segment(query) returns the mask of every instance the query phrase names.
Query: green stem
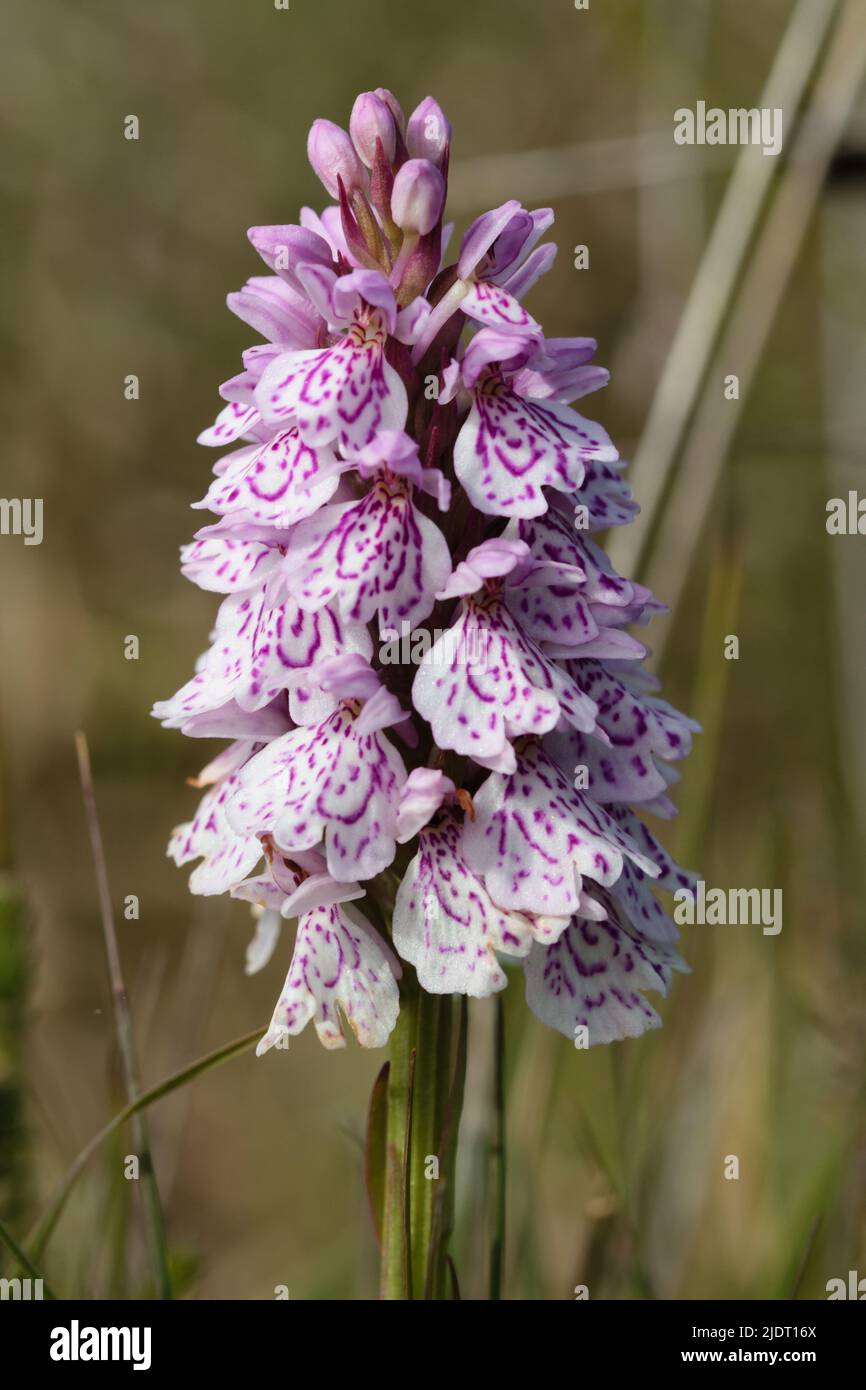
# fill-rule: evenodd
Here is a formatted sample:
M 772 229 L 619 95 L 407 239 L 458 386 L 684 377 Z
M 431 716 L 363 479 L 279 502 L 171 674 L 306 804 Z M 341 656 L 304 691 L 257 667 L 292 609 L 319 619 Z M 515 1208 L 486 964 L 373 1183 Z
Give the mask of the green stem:
M 453 1202 L 454 1175 L 459 1104 L 455 1106 L 455 1083 L 459 1081 L 462 1097 L 462 1069 L 465 1065 L 465 1043 L 458 1051 L 456 1068 L 452 1058 L 454 1000 L 449 996 L 430 995 L 420 989 L 413 972 L 407 968 L 403 981 L 400 1018 L 392 1036 L 387 1101 L 380 1293 L 383 1299 L 402 1300 L 444 1297 L 446 1242 L 451 1221 L 443 1220 L 443 1195 Z
M 409 1264 L 407 1206 L 407 1180 L 411 1097 L 410 1088 L 410 1072 L 413 1068 L 413 1047 L 417 1020 L 418 988 L 413 976 L 405 980 L 401 995 L 400 1013 L 390 1042 L 390 1064 L 386 1103 L 385 1170 L 381 1247 L 380 1295 L 385 1300 L 400 1300 L 409 1298 Z
M 448 1249 L 455 1222 L 456 1170 L 460 1115 L 462 1111 L 467 1061 L 468 1027 L 468 1007 L 465 995 L 459 1002 L 459 1024 L 453 1068 L 447 1086 L 443 1086 L 443 1116 L 439 1149 L 441 1178 L 434 1199 L 433 1232 L 425 1286 L 425 1299 L 459 1299 L 457 1273 Z M 453 1025 L 453 1008 L 449 1020 L 449 1031 Z
M 506 1193 L 505 1079 L 504 1074 L 504 1010 L 501 993 L 495 996 L 496 1015 L 494 1057 L 494 1132 L 490 1155 L 494 1173 L 494 1229 L 490 1262 L 490 1301 L 501 1301 L 503 1286 L 503 1267 L 505 1243 Z

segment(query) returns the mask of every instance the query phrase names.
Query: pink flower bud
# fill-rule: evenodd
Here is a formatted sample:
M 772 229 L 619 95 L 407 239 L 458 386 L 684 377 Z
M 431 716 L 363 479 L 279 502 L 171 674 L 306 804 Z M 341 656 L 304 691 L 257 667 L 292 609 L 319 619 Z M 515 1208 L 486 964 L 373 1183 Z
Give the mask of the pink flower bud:
M 427 159 L 409 159 L 396 173 L 391 199 L 391 213 L 396 225 L 406 233 L 424 235 L 432 230 L 441 217 L 445 198 L 445 183 L 437 168 Z
M 418 106 L 409 118 L 406 139 L 409 154 L 414 158 L 424 158 L 433 162 L 438 168 L 442 167 L 445 151 L 451 140 L 451 127 L 441 108 L 434 98 L 428 96 Z
M 393 116 L 384 102 L 373 91 L 360 94 L 354 104 L 350 119 L 350 132 L 355 148 L 366 166 L 372 169 L 375 158 L 377 138 L 381 140 L 385 155 L 389 162 L 393 162 L 396 149 L 396 128 Z
M 338 197 L 338 179 L 341 179 L 348 193 L 364 187 L 365 181 L 364 170 L 348 134 L 339 126 L 327 119 L 316 119 L 309 132 L 307 149 L 309 161 L 314 171 L 332 197 Z
M 394 119 L 399 130 L 402 132 L 405 125 L 405 118 L 401 107 L 395 96 L 388 89 L 382 88 L 376 88 L 374 94 L 381 99 L 390 111 Z

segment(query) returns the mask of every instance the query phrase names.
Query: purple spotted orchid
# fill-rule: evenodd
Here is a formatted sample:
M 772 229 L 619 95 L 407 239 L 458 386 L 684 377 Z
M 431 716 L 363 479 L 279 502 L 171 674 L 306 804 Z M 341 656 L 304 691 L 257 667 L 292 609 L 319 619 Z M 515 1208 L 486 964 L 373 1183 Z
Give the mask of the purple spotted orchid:
M 184 575 L 222 598 L 209 646 L 188 683 L 153 711 L 167 727 L 231 742 L 197 779 L 206 790 L 196 815 L 173 834 L 169 851 L 179 865 L 198 859 L 189 887 L 198 894 L 227 893 L 252 905 L 257 920 L 246 968 L 263 970 L 277 948 L 284 920 L 297 922 L 289 971 L 260 1053 L 313 1023 L 325 1047 L 343 1046 L 343 1018 L 363 1047 L 383 1047 L 405 1013 L 416 1028 L 419 990 L 435 999 L 496 994 L 522 965 L 528 1004 L 543 1022 L 584 1046 L 638 1035 L 661 1022 L 643 992 L 666 991 L 679 959 L 674 924 L 656 892 L 690 885 L 641 819 L 675 814 L 669 791 L 696 725 L 663 702 L 641 664 L 647 649 L 626 628 L 646 623 L 660 607 L 645 588 L 617 574 L 593 535 L 631 520 L 636 511 L 609 434 L 572 405 L 608 383 L 591 338 L 546 338 L 522 300 L 553 262 L 556 246 L 541 241 L 554 215 L 509 201 L 473 222 L 450 263 L 444 218 L 451 131 L 437 103 L 427 97 L 405 124 L 396 98 L 382 88 L 357 98 L 348 131 L 317 120 L 307 145 L 312 165 L 334 202 L 319 214 L 304 208 L 298 225 L 254 226 L 248 236 L 270 271 L 228 298 L 229 307 L 264 339 L 243 353 L 243 370 L 220 389 L 226 404 L 200 442 L 227 448 L 198 507 L 215 516 L 181 552 Z M 393 635 L 408 635 L 409 663 L 393 659 Z

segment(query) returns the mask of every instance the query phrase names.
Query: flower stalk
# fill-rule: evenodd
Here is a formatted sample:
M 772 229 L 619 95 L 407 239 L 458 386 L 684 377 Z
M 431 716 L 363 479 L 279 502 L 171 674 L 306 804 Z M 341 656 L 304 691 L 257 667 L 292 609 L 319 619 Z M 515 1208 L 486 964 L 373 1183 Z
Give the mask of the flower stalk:
M 450 995 L 433 995 L 421 990 L 413 971 L 407 971 L 401 990 L 401 1011 L 391 1037 L 386 1109 L 385 1169 L 382 1201 L 380 1295 L 385 1300 L 441 1299 L 449 1296 L 448 1239 L 452 1230 L 458 1130 L 465 1062 L 465 1024 L 455 1042 L 454 1001 Z

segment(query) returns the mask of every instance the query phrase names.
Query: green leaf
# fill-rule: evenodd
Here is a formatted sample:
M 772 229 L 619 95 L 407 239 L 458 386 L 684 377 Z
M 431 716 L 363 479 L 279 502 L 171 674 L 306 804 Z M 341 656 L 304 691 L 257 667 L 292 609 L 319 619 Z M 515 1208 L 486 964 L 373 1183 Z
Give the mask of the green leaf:
M 365 1183 L 377 1242 L 381 1248 L 383 1217 L 385 1201 L 387 1144 L 386 1138 L 387 1116 L 388 1081 L 390 1070 L 390 1062 L 386 1062 L 378 1074 L 371 1093 L 367 1122 L 365 1152 Z

